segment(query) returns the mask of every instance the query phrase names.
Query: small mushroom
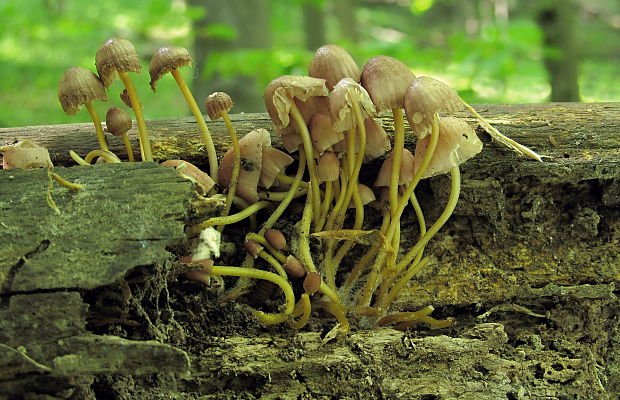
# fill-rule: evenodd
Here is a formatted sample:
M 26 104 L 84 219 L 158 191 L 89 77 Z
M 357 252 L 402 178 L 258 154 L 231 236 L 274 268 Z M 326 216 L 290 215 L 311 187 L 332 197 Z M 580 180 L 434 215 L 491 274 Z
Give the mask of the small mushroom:
M 124 110 L 118 107 L 111 107 L 106 114 L 106 130 L 116 136 L 120 136 L 124 143 L 128 156 L 129 162 L 134 162 L 133 149 L 127 133 L 132 128 L 132 121 L 130 115 Z
M 97 51 L 96 56 L 96 65 L 99 76 L 106 88 L 110 86 L 118 75 L 124 85 L 136 118 L 143 161 L 153 161 L 152 151 L 149 137 L 148 136 L 141 103 L 134 85 L 128 72 L 133 72 L 138 73 L 142 70 L 139 58 L 134 46 L 130 41 L 118 37 L 114 37 L 104 41 Z
M 98 141 L 101 149 L 107 151 L 109 150 L 100 120 L 96 111 L 92 104 L 94 100 L 106 101 L 107 97 L 104 86 L 99 77 L 89 70 L 78 66 L 66 70 L 59 84 L 58 93 L 58 97 L 64 111 L 69 115 L 75 115 L 81 106 L 84 105 L 88 111 L 93 121 L 97 134 Z
M 48 150 L 43 147 L 36 144 L 27 138 L 13 145 L 9 145 L 0 147 L 0 152 L 3 156 L 2 163 L 2 169 L 16 169 L 14 168 L 25 169 L 51 167 L 52 164 Z
M 210 174 L 217 183 L 218 171 L 218 166 L 217 155 L 212 138 L 203 116 L 192 94 L 178 69 L 181 67 L 191 65 L 192 59 L 187 49 L 179 46 L 166 46 L 157 50 L 150 61 L 149 72 L 151 78 L 150 85 L 155 93 L 157 83 L 160 78 L 167 73 L 170 72 L 177 84 L 197 122 L 207 151 L 209 162 Z
M 167 166 L 174 167 L 179 175 L 191 181 L 195 184 L 197 191 L 202 195 L 206 195 L 212 188 L 215 184 L 212 178 L 206 173 L 194 165 L 184 160 L 166 160 L 161 164 Z

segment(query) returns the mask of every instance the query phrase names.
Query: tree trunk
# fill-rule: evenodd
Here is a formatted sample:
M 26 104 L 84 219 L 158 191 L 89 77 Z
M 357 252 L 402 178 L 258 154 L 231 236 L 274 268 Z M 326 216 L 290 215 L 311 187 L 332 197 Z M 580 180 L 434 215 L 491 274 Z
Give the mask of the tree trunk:
M 434 259 L 402 292 L 390 312 L 418 310 L 432 304 L 434 318 L 455 318 L 456 325 L 435 331 L 421 324 L 404 333 L 376 325 L 372 319 L 350 316 L 353 333 L 340 337 L 329 334 L 336 321 L 328 314 L 315 309 L 308 326 L 299 332 L 284 324 L 263 327 L 254 317 L 247 305 L 272 312 L 282 304 L 281 293 L 259 288 L 233 302 L 224 302 L 215 281 L 209 286 L 184 278 L 190 266 L 175 261 L 188 253 L 192 239 L 189 226 L 221 211 L 221 200 L 195 197 L 188 184 L 169 168 L 151 163 L 119 164 L 53 169 L 61 176 L 84 187 L 76 192 L 54 184 L 50 191 L 62 214 L 55 214 L 46 203 L 49 178 L 45 170 L 0 170 L 0 393 L 15 397 L 164 399 L 168 398 L 269 399 L 506 399 L 617 399 L 620 394 L 620 318 L 617 286 L 620 282 L 620 166 L 617 155 L 620 104 L 550 104 L 476 105 L 477 110 L 504 133 L 544 155 L 543 163 L 519 157 L 494 144 L 479 130 L 486 147 L 481 154 L 462 165 L 461 197 L 452 217 L 424 251 Z M 68 146 L 84 151 L 97 145 L 90 124 L 0 129 L 0 143 L 29 137 L 48 146 L 57 165 L 65 163 Z M 187 117 L 149 122 L 157 156 L 203 160 L 194 121 Z M 450 190 L 450 178 L 440 176 L 422 181 L 416 193 L 429 224 L 441 214 Z M 239 224 L 225 228 L 222 262 L 238 265 L 246 226 Z M 401 220 L 402 248 L 410 247 L 420 236 L 413 211 L 407 211 Z M 271 125 L 265 114 L 233 115 L 239 133 Z M 220 152 L 226 149 L 226 134 L 221 123 L 209 123 Z M 277 226 L 289 236 L 300 216 L 292 209 Z M 362 181 L 371 182 L 381 162 L 363 166 Z M 343 273 L 366 248 L 361 244 L 345 258 Z M 376 208 L 368 208 L 368 228 L 378 221 Z M 392 126 L 388 116 L 381 118 L 387 130 Z M 407 135 L 407 147 L 412 149 L 414 137 Z M 318 247 L 313 257 L 322 258 Z
M 189 0 L 190 5 L 197 7 L 203 7 L 206 11 L 206 17 L 195 22 L 194 27 L 196 34 L 194 45 L 195 60 L 198 72 L 198 78 L 194 81 L 192 90 L 197 99 L 204 99 L 210 94 L 216 91 L 223 91 L 229 94 L 235 101 L 235 112 L 254 112 L 264 109 L 262 94 L 256 91 L 256 84 L 253 74 L 225 74 L 220 71 L 216 72 L 206 80 L 202 73 L 211 62 L 216 62 L 218 57 L 225 57 L 232 51 L 255 50 L 268 49 L 271 45 L 270 4 L 268 0 L 232 0 L 223 2 L 218 0 Z M 228 26 L 233 32 L 232 37 L 224 37 L 208 34 L 209 29 L 219 25 Z M 235 64 L 231 61 L 230 68 L 237 68 Z
M 321 46 L 327 44 L 326 37 L 326 29 L 325 18 L 326 18 L 323 7 L 323 4 L 318 4 L 314 2 L 305 2 L 302 7 L 304 31 L 305 33 L 305 39 L 306 49 L 313 52 Z
M 340 37 L 347 40 L 353 45 L 359 42 L 358 20 L 356 16 L 357 0 L 332 0 L 331 5 L 332 10 L 338 22 L 338 26 Z
M 578 70 L 579 51 L 577 43 L 576 11 L 578 7 L 575 1 L 552 0 L 543 2 L 538 14 L 538 21 L 543 33 L 543 42 L 545 49 L 544 63 L 548 73 L 551 87 L 551 101 L 579 101 Z

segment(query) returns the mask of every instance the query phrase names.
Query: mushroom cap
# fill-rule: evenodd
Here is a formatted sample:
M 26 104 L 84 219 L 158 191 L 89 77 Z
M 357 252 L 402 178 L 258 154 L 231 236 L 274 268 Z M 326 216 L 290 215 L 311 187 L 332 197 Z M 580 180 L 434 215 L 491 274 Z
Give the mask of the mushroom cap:
M 89 103 L 95 100 L 106 101 L 107 97 L 104 86 L 100 79 L 91 71 L 85 68 L 77 66 L 68 69 L 64 73 L 59 83 L 58 93 L 58 97 L 64 111 L 70 115 L 75 115 L 79 109 L 84 104 Z
M 263 147 L 271 145 L 269 133 L 264 129 L 260 128 L 250 132 L 240 139 L 239 143 L 241 158 L 241 162 L 236 193 L 238 196 L 251 203 L 255 203 L 259 198 L 257 190 L 261 173 L 262 164 Z M 234 151 L 231 147 L 226 153 L 222 159 L 218 171 L 218 182 L 222 187 L 226 187 L 230 186 L 234 161 Z
M 212 121 L 216 120 L 220 118 L 220 113 L 223 112 L 228 113 L 232 108 L 234 104 L 231 97 L 227 93 L 223 92 L 214 92 L 206 98 L 205 103 L 205 108 L 207 113 L 209 117 Z
M 321 154 L 331 146 L 344 139 L 344 135 L 342 132 L 334 130 L 331 117 L 327 115 L 319 113 L 312 116 L 308 126 L 310 135 L 313 143 L 313 146 L 318 153 Z
M 131 100 L 127 91 L 127 89 L 122 89 L 124 90 L 120 92 L 119 96 L 120 98 L 127 107 L 132 108 L 133 108 L 132 105 Z
M 286 271 L 288 275 L 294 278 L 300 278 L 306 275 L 306 271 L 303 265 L 297 258 L 292 255 L 287 255 L 286 263 L 282 265 Z
M 460 110 L 464 107 L 464 103 L 455 90 L 439 80 L 425 76 L 420 76 L 415 79 L 408 88 L 405 96 L 404 105 L 405 111 L 410 125 L 419 138 L 423 138 L 430 133 L 434 117 L 435 112 L 455 112 Z
M 130 41 L 118 37 L 114 37 L 103 42 L 96 53 L 95 62 L 97 71 L 105 87 L 109 87 L 113 82 L 118 72 L 134 72 L 138 73 L 142 70 L 139 58 L 134 46 Z
M 208 174 L 189 162 L 182 160 L 167 160 L 161 163 L 166 166 L 173 167 L 180 176 L 193 182 L 197 188 L 197 191 L 202 195 L 206 195 L 216 183 L 212 179 Z
M 312 59 L 309 68 L 309 76 L 317 78 L 325 79 L 327 88 L 330 90 L 342 79 L 347 77 L 351 78 L 358 83 L 360 82 L 361 72 L 358 66 L 349 53 L 343 48 L 337 45 L 329 44 L 319 48 Z
M 151 79 L 149 83 L 153 91 L 155 91 L 158 80 L 164 75 L 174 69 L 184 66 L 188 66 L 192 64 L 192 59 L 187 49 L 179 46 L 165 46 L 157 50 L 151 59 L 149 66 L 149 72 Z
M 253 240 L 247 239 L 246 239 L 244 243 L 244 247 L 248 254 L 250 254 L 254 259 L 258 258 L 259 254 L 264 248 L 261 244 Z
M 293 100 L 297 99 L 305 102 L 309 99 L 316 96 L 327 96 L 328 92 L 324 79 L 302 76 L 284 75 L 271 81 L 265 90 L 263 97 L 267 111 L 272 121 L 276 128 L 281 129 L 286 128 L 289 124 L 291 120 L 289 115 Z
M 303 282 L 303 288 L 309 295 L 313 295 L 317 291 L 318 291 L 321 285 L 322 281 L 320 274 L 317 272 L 309 272 L 306 276 Z
M 278 176 L 285 168 L 293 162 L 293 158 L 287 154 L 270 146 L 263 146 L 262 151 L 262 167 L 259 179 L 259 186 L 266 188 L 271 188 Z
M 376 197 L 374 193 L 371 188 L 366 185 L 359 183 L 358 184 L 358 189 L 360 196 L 361 201 L 363 206 L 364 206 L 376 200 Z M 351 199 L 350 204 L 349 202 L 348 208 L 355 208 L 355 203 L 353 199 Z
M 376 56 L 369 59 L 363 67 L 361 78 L 361 84 L 365 88 L 377 109 L 377 111 L 381 111 L 394 108 L 403 108 L 405 92 L 413 80 L 416 78 L 414 73 L 402 62 L 394 58 L 387 56 Z
M 366 118 L 364 122 L 366 130 L 366 146 L 364 158 L 364 162 L 368 162 L 381 156 L 391 149 L 391 145 L 389 137 L 379 122 L 373 118 Z
M 285 237 L 281 231 L 271 228 L 264 231 L 264 236 L 267 242 L 273 247 L 277 250 L 281 250 L 286 247 L 287 242 Z
M 322 153 L 319 159 L 317 167 L 317 173 L 319 180 L 324 181 L 334 181 L 338 179 L 340 175 L 340 162 L 336 153 L 329 151 L 325 151 L 327 152 Z
M 367 91 L 360 85 L 350 78 L 344 78 L 335 85 L 330 97 L 330 111 L 332 118 L 334 130 L 343 131 L 354 128 L 357 124 L 353 107 L 354 102 L 358 103 L 363 119 L 374 116 L 376 112 L 375 107 Z
M 48 150 L 45 148 L 36 144 L 27 138 L 13 145 L 0 147 L 0 152 L 3 156 L 2 163 L 2 169 L 13 169 L 17 168 L 24 169 L 39 168 L 52 166 L 52 164 Z
M 423 177 L 426 178 L 449 172 L 451 168 L 459 165 L 476 155 L 482 150 L 483 144 L 477 136 L 473 128 L 464 120 L 452 117 L 442 117 L 439 122 L 439 136 L 437 146 Z M 416 171 L 419 167 L 425 154 L 430 141 L 430 134 L 417 142 L 415 150 L 414 163 L 414 167 Z
M 124 110 L 118 107 L 111 107 L 106 114 L 106 130 L 116 136 L 120 136 L 130 130 L 132 126 L 132 120 L 130 115 Z
M 404 148 L 403 150 L 401 165 L 399 176 L 399 185 L 405 184 L 411 181 L 414 175 L 414 157 L 410 151 Z M 384 161 L 381 167 L 374 185 L 376 187 L 389 186 L 391 175 L 394 152 L 393 150 L 388 157 Z

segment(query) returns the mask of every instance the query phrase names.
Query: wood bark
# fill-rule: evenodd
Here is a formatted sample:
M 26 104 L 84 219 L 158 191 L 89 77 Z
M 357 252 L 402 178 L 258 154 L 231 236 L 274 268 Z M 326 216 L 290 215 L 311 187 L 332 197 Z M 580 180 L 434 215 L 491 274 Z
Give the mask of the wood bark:
M 433 304 L 435 318 L 455 317 L 457 324 L 445 330 L 428 330 L 422 325 L 403 333 L 351 317 L 355 332 L 340 338 L 327 334 L 336 321 L 319 311 L 313 314 L 310 326 L 300 332 L 285 326 L 263 327 L 255 321 L 242 301 L 220 304 L 211 290 L 183 279 L 183 267 L 167 261 L 166 249 L 181 257 L 187 244 L 182 230 L 196 212 L 189 185 L 167 168 L 148 163 L 54 169 L 65 178 L 85 184 L 82 193 L 55 186 L 52 193 L 64 215 L 58 217 L 48 208 L 43 194 L 48 184 L 46 171 L 0 171 L 0 312 L 1 390 L 10 393 L 27 390 L 56 397 L 113 395 L 157 399 L 183 394 L 186 398 L 349 399 L 616 399 L 620 393 L 620 333 L 617 292 L 620 275 L 620 104 L 550 104 L 476 105 L 477 110 L 504 133 L 544 155 L 543 164 L 520 157 L 492 143 L 482 131 L 478 132 L 486 143 L 482 153 L 462 166 L 461 198 L 453 216 L 425 251 L 435 259 L 400 296 L 393 309 L 411 311 Z M 0 129 L 0 144 L 28 137 L 50 148 L 56 165 L 68 165 L 67 147 L 84 153 L 97 145 L 90 124 Z M 186 158 L 206 166 L 195 123 L 189 118 L 149 121 L 157 158 Z M 449 192 L 449 178 L 437 176 L 422 183 L 417 194 L 429 223 L 438 218 Z M 233 121 L 240 134 L 271 124 L 264 114 L 233 115 Z M 419 233 L 412 211 L 402 218 L 402 248 L 413 245 Z M 227 136 L 220 122 L 209 123 L 220 153 L 228 148 Z M 282 301 L 278 294 L 257 295 L 244 301 L 255 307 Z M 98 245 L 79 244 L 72 238 L 96 234 L 87 221 L 96 215 Z M 123 195 L 128 205 L 115 212 L 112 207 L 122 188 L 139 189 Z M 380 164 L 366 165 L 364 179 L 370 182 Z M 298 218 L 292 211 L 281 226 L 286 232 Z M 101 213 L 87 211 L 86 204 L 104 207 Z M 112 257 L 114 261 L 88 262 L 95 257 Z M 112 150 L 122 155 L 121 144 L 113 142 Z M 133 203 L 141 205 L 142 211 L 127 211 Z M 391 128 L 390 117 L 383 116 L 384 127 Z M 131 222 L 151 213 L 144 223 Z M 412 149 L 414 138 L 407 136 L 407 146 Z M 146 241 L 148 252 L 135 246 Z M 230 242 L 238 232 L 228 229 Z M 20 222 L 28 232 L 19 232 Z M 116 252 L 108 246 L 119 243 Z

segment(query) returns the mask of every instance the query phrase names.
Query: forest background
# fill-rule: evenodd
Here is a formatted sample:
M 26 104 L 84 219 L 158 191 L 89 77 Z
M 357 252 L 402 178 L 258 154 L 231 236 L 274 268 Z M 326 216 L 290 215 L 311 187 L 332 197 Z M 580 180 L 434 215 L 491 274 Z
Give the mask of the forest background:
M 149 88 L 148 66 L 151 56 L 159 47 L 170 44 L 186 46 L 194 57 L 194 66 L 182 70 L 197 98 L 202 99 L 214 91 L 227 91 L 236 103 L 234 112 L 263 112 L 262 91 L 271 79 L 284 74 L 307 75 L 307 66 L 316 48 L 327 43 L 335 43 L 347 48 L 361 66 L 370 56 L 382 54 L 396 57 L 411 67 L 417 75 L 430 75 L 451 84 L 469 103 L 569 101 L 620 101 L 620 1 L 615 0 L 321 0 L 107 0 L 96 2 L 77 0 L 0 0 L 0 127 L 82 122 L 90 121 L 86 112 L 65 116 L 57 99 L 57 85 L 65 69 L 78 65 L 94 70 L 94 55 L 99 45 L 108 37 L 119 36 L 132 40 L 142 59 L 143 71 L 135 79 L 147 119 L 187 115 L 188 110 L 171 77 L 162 79 L 155 94 Z M 119 81 L 111 87 L 108 103 L 95 104 L 102 115 L 108 107 L 123 105 L 118 96 L 122 89 Z

